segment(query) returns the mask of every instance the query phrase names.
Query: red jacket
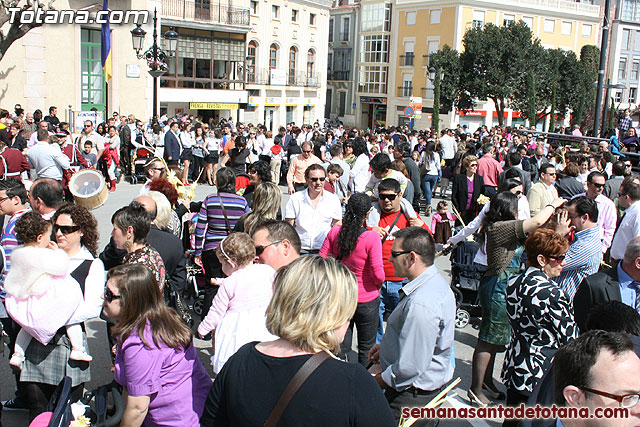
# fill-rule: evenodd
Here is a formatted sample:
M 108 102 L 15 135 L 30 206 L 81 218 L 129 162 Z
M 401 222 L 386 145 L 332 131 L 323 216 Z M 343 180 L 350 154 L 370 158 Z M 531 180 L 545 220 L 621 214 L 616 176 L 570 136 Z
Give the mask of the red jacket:
M 0 153 L 0 157 L 4 158 L 4 162 L 0 160 L 0 177 L 5 177 L 5 173 L 10 177 L 14 177 L 18 178 L 21 172 L 30 170 L 30 166 L 27 160 L 21 151 L 7 147 Z M 5 162 L 6 164 L 6 171 L 5 168 Z

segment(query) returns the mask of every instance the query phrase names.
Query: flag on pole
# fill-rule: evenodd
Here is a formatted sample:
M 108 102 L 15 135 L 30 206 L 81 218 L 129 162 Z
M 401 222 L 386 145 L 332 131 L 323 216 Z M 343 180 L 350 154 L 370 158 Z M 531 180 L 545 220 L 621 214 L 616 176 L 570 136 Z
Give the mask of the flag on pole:
M 110 39 L 110 26 L 109 22 L 108 15 L 104 14 L 106 15 L 106 23 L 103 23 L 101 29 L 101 61 L 104 72 L 106 83 L 112 76 L 111 58 Z M 108 12 L 108 0 L 103 0 L 103 10 Z

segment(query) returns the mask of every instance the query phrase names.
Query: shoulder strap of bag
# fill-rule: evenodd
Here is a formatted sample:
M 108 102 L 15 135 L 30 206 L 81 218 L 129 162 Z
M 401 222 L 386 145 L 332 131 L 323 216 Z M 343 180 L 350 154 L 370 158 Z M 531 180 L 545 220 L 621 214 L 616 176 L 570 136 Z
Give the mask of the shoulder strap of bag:
M 382 243 L 384 243 L 387 239 L 389 235 L 390 231 L 391 232 L 402 214 L 403 214 L 402 210 L 401 209 L 389 229 L 389 233 L 388 232 L 382 240 Z
M 218 196 L 221 208 L 225 221 L 227 232 L 229 234 L 231 234 L 232 230 L 230 226 L 230 222 L 229 222 L 228 218 L 221 194 L 219 193 L 218 192 Z
M 264 427 L 276 427 L 288 405 L 299 389 L 308 378 L 324 361 L 330 357 L 328 353 L 323 351 L 315 354 L 304 363 L 289 383 L 264 424 Z

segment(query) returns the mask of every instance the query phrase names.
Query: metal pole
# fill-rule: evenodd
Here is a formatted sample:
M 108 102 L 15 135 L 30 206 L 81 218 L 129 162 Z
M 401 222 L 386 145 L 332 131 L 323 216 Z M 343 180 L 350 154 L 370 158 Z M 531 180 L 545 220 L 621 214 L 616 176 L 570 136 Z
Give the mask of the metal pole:
M 152 47 L 154 63 L 157 63 L 158 59 L 157 31 L 157 9 L 154 8 L 153 29 L 153 43 Z M 157 77 L 153 77 L 153 115 L 152 122 L 156 120 L 157 116 L 158 97 L 157 90 L 158 92 Z
M 605 88 L 604 111 L 603 116 L 602 130 L 601 135 L 606 136 L 609 129 L 608 127 L 609 123 L 608 117 L 610 113 L 609 108 L 609 99 L 610 83 L 610 79 L 606 79 L 608 80 L 606 85 Z
M 610 0 L 605 0 L 604 13 L 604 19 L 602 31 L 601 49 L 600 62 L 598 74 L 597 88 L 594 123 L 594 136 L 599 136 L 602 107 L 606 62 L 607 62 L 610 24 Z

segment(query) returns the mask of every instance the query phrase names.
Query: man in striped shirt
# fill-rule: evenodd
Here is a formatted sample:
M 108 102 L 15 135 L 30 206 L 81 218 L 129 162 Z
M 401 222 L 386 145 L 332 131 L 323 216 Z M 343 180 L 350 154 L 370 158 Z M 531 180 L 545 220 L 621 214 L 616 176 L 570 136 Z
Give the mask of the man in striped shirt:
M 4 272 L 0 280 L 2 285 L 0 292 L 0 296 L 4 301 L 4 280 L 9 269 L 12 250 L 20 244 L 15 234 L 15 225 L 22 215 L 29 210 L 25 205 L 28 199 L 26 189 L 20 180 L 15 178 L 10 178 L 5 180 L 0 180 L 0 215 L 9 215 L 10 217 L 0 237 L 0 242 L 5 254 L 5 259 Z
M 598 207 L 595 201 L 585 196 L 580 196 L 569 201 L 566 205 L 568 216 L 567 222 L 559 225 L 556 231 L 563 235 L 569 234 L 571 230 L 575 231 L 573 239 L 565 256 L 563 269 L 561 275 L 554 280 L 564 291 L 568 298 L 572 300 L 582 279 L 598 271 L 602 258 L 602 248 L 601 233 L 597 224 L 598 218 Z

